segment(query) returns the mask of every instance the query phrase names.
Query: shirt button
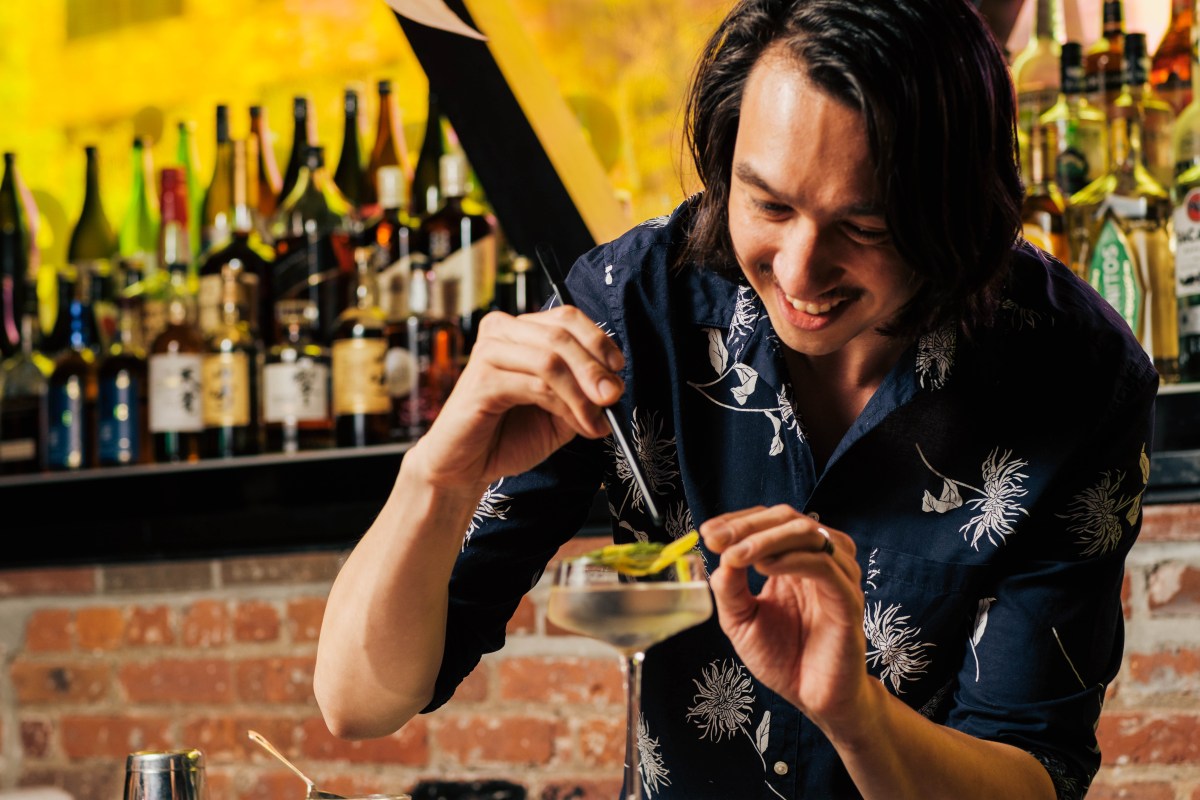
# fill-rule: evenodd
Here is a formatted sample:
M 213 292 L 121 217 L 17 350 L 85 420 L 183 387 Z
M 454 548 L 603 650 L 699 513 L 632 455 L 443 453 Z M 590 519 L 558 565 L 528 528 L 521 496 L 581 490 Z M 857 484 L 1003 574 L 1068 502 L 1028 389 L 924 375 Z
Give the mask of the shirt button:
M 808 516 L 815 521 L 820 521 L 820 515 L 816 512 L 808 512 L 807 515 Z
M 778 775 L 782 776 L 787 774 L 789 770 L 788 766 L 785 762 L 781 761 L 776 761 L 773 767 L 774 772 Z

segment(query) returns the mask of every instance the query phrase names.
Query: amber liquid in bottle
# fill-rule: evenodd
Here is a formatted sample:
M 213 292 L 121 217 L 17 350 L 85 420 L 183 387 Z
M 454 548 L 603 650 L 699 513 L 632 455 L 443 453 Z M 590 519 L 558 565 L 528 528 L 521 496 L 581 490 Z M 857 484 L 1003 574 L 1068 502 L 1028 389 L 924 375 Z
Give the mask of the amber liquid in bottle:
M 392 404 L 387 389 L 385 366 L 387 343 L 384 332 L 385 319 L 378 300 L 378 292 L 368 249 L 356 249 L 356 283 L 351 304 L 341 316 L 333 336 L 332 351 L 335 433 L 338 447 L 359 447 L 389 442 L 391 434 L 389 418 Z

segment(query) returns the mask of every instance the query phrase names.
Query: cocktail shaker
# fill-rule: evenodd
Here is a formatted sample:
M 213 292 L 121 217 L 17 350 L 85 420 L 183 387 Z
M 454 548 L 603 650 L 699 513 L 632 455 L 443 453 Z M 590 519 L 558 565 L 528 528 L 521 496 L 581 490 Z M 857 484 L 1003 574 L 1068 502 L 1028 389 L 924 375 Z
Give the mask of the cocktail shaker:
M 127 757 L 124 796 L 124 800 L 207 800 L 203 754 L 199 749 L 169 751 L 141 751 L 132 753 Z

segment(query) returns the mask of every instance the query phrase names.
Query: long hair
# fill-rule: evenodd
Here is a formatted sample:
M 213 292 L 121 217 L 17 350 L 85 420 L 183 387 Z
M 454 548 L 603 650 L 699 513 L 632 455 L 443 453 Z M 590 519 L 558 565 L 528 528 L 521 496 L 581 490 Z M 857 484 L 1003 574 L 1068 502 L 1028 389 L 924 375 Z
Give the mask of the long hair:
M 965 0 L 740 0 L 708 41 L 694 74 L 686 106 L 685 140 L 704 188 L 697 201 L 690 234 L 681 252 L 681 259 L 740 276 L 728 229 L 728 206 L 733 156 L 743 91 L 752 68 L 768 48 L 780 46 L 796 59 L 812 82 L 831 97 L 862 113 L 888 228 L 898 253 L 922 280 L 920 288 L 886 332 L 911 335 L 934 329 L 952 320 L 970 325 L 990 318 L 1019 228 L 1023 192 L 1017 159 L 1015 97 L 1002 51 L 979 13 Z

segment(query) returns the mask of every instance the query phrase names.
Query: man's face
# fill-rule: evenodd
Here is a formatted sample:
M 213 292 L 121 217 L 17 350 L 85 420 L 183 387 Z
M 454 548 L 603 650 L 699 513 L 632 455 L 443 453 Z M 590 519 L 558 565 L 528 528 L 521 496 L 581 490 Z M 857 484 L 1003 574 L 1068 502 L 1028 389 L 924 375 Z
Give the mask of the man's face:
M 874 351 L 889 352 L 893 342 L 877 335 L 876 328 L 892 319 L 918 288 L 918 280 L 896 252 L 886 225 L 870 158 L 864 120 L 860 114 L 828 96 L 811 83 L 795 60 L 769 51 L 754 68 L 745 87 L 734 153 L 728 212 L 730 235 L 741 268 L 763 302 L 780 340 L 792 350 L 810 357 L 839 354 L 869 361 Z

